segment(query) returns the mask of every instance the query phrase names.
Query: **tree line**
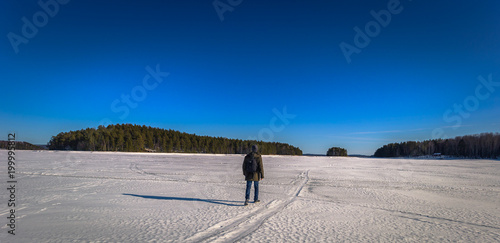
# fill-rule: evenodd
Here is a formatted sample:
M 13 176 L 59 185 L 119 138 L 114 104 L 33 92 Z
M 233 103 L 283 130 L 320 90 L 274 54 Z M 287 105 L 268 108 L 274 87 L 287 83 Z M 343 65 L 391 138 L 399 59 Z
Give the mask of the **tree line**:
M 35 145 L 34 145 L 30 143 L 21 141 L 15 141 L 15 149 L 18 150 L 43 150 L 45 149 L 39 146 Z M 0 141 L 0 149 L 8 149 L 9 146 L 8 145 L 9 141 L 2 141 L 4 140 Z
M 194 134 L 190 134 L 169 129 L 169 130 L 147 126 L 143 126 L 128 124 L 115 124 L 117 125 L 101 126 L 97 128 L 89 128 L 76 131 L 62 132 L 57 135 L 52 137 L 48 145 L 51 150 L 105 151 L 144 152 L 174 152 L 197 153 L 232 154 L 245 154 L 250 152 L 253 144 L 258 144 L 260 154 L 290 155 L 302 155 L 302 151 L 298 148 L 285 143 L 255 141 L 235 139 L 231 139 L 220 137 L 201 136 Z
M 347 151 L 346 149 L 338 147 L 333 147 L 329 149 L 328 150 L 326 155 L 329 156 L 348 156 Z
M 419 142 L 411 141 L 399 143 L 393 143 L 385 145 L 377 150 L 374 155 L 376 157 L 400 157 L 430 155 L 437 153 L 450 156 L 469 158 L 496 158 L 500 156 L 500 133 L 483 133 L 474 135 L 458 136 L 454 138 L 446 139 L 436 139 Z

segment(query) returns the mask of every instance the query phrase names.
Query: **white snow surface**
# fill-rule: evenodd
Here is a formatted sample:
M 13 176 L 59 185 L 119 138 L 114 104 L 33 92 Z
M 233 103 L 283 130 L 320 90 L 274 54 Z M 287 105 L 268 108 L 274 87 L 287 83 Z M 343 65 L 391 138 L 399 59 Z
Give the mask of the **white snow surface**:
M 287 156 L 263 156 L 265 178 L 260 185 L 260 203 L 243 207 L 245 183 L 241 168 L 244 155 L 220 155 L 96 152 L 36 151 L 16 151 L 16 235 L 7 234 L 8 191 L 4 190 L 0 207 L 1 222 L 0 242 L 7 242 L 341 242 L 500 242 L 500 162 L 496 160 L 430 160 Z M 3 183 L 7 188 L 7 150 L 1 150 L 0 155 Z

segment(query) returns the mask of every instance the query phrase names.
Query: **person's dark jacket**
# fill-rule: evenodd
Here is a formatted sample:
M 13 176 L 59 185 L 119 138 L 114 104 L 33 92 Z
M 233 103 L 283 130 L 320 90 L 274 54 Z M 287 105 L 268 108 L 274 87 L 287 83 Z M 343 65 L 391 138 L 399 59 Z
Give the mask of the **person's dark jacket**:
M 248 181 L 259 181 L 264 178 L 264 172 L 262 159 L 261 155 L 257 152 L 251 152 L 245 156 L 242 168 L 243 170 L 243 175 L 245 175 L 245 180 Z M 258 164 L 257 171 L 258 172 L 251 173 L 247 173 L 245 170 L 245 162 L 250 161 L 252 157 L 252 153 Z

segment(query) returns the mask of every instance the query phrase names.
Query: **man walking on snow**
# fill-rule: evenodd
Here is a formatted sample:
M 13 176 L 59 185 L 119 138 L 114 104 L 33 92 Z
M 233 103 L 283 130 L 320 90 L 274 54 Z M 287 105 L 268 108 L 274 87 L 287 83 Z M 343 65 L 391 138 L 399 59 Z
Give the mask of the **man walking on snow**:
M 252 152 L 251 152 L 245 156 L 242 168 L 243 170 L 243 174 L 245 177 L 246 183 L 245 206 L 248 205 L 252 183 L 254 183 L 254 188 L 255 192 L 254 197 L 254 203 L 261 202 L 258 198 L 259 190 L 259 181 L 264 179 L 264 172 L 262 158 L 260 154 L 258 153 L 258 149 L 257 145 L 253 145 L 252 148 Z

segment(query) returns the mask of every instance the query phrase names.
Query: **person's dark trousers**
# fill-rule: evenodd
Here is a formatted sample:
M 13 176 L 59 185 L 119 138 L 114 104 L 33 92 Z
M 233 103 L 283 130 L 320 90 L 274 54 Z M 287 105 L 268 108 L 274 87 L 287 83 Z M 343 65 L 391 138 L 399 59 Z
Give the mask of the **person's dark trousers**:
M 254 182 L 254 186 L 255 192 L 254 197 L 254 201 L 256 201 L 258 200 L 259 188 L 259 181 L 247 181 L 246 188 L 246 194 L 245 199 L 248 200 L 249 200 L 250 196 L 250 194 L 252 182 Z

